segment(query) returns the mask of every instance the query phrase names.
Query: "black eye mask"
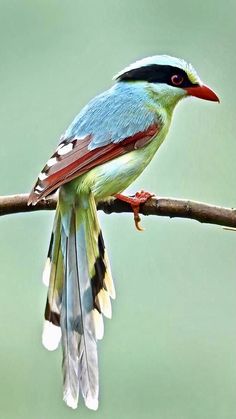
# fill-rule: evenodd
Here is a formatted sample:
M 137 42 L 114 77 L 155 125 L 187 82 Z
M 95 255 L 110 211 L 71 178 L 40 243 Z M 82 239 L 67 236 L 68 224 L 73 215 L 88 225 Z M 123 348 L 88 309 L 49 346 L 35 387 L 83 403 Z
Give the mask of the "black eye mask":
M 193 83 L 189 80 L 188 76 L 184 70 L 174 66 L 166 65 L 151 64 L 149 65 L 134 69 L 128 71 L 118 77 L 117 80 L 126 82 L 137 81 L 146 81 L 152 83 L 164 83 L 176 87 L 177 85 L 172 82 L 176 79 L 172 76 L 178 76 L 179 80 L 181 78 L 182 82 L 177 87 L 185 88 L 198 85 L 198 83 Z

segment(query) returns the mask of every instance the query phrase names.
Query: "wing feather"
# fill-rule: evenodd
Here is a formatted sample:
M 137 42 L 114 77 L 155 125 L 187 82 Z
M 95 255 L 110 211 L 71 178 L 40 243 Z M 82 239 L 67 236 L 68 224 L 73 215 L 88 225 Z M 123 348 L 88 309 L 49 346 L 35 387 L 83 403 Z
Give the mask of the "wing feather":
M 41 199 L 45 197 L 67 182 L 85 173 L 91 169 L 97 166 L 107 162 L 133 150 L 144 147 L 146 145 L 157 135 L 161 128 L 159 123 L 153 123 L 149 128 L 144 131 L 140 131 L 133 135 L 128 137 L 117 143 L 111 142 L 110 144 L 90 150 L 89 147 L 92 139 L 91 135 L 88 135 L 83 138 L 62 139 L 56 151 L 48 161 L 40 174 L 36 183 L 29 197 L 29 204 L 35 204 Z M 70 143 L 71 147 L 67 147 Z M 65 151 L 63 154 L 63 148 Z

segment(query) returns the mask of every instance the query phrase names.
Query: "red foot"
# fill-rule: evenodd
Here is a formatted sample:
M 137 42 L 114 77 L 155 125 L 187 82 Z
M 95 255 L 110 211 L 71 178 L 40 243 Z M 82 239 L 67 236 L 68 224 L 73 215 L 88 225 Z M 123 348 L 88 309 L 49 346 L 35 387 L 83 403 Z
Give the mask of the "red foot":
M 120 200 L 128 203 L 131 205 L 134 215 L 135 227 L 136 225 L 137 230 L 142 231 L 144 230 L 140 224 L 141 221 L 139 213 L 140 205 L 144 203 L 149 199 L 155 195 L 141 190 L 142 191 L 138 192 L 133 196 L 127 196 L 120 194 L 116 194 L 115 197 Z

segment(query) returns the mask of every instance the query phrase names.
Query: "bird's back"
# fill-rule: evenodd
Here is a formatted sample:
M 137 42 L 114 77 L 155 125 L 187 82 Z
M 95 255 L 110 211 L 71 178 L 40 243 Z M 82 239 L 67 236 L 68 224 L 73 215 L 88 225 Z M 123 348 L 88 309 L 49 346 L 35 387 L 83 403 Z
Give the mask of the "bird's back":
M 88 149 L 92 149 L 106 145 L 111 142 L 116 143 L 120 142 L 126 138 L 133 135 L 139 131 L 144 131 L 157 120 L 157 114 L 151 110 L 151 99 L 146 89 L 146 83 L 127 83 L 119 82 L 111 88 L 92 99 L 81 111 L 75 118 L 65 133 L 65 137 L 83 137 L 89 134 L 93 138 Z

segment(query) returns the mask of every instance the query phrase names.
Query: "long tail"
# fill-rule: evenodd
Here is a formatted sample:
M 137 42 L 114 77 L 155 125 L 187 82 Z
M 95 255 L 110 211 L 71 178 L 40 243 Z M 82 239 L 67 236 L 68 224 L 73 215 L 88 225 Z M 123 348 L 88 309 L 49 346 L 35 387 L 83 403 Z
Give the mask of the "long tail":
M 61 338 L 60 317 L 62 298 L 62 294 L 64 279 L 64 272 L 63 259 L 61 245 L 61 218 L 59 208 L 58 206 L 57 208 L 54 221 L 53 230 L 51 236 L 47 259 L 42 279 L 44 284 L 48 287 L 48 292 L 45 310 L 45 318 L 42 339 L 43 345 L 49 350 L 55 350 L 59 345 Z
M 51 261 L 46 264 L 49 275 L 49 286 L 47 303 L 45 313 L 45 325 L 43 335 L 44 346 L 51 350 L 56 348 L 60 340 L 60 329 L 62 333 L 63 364 L 64 400 L 72 409 L 77 407 L 80 391 L 84 399 L 86 406 L 92 409 L 97 409 L 99 388 L 98 375 L 97 340 L 103 337 L 103 314 L 107 317 L 111 318 L 111 308 L 110 297 L 115 298 L 115 292 L 112 280 L 109 263 L 97 217 L 96 206 L 92 194 L 83 196 L 70 206 L 61 202 L 56 214 L 50 247 L 48 256 Z

